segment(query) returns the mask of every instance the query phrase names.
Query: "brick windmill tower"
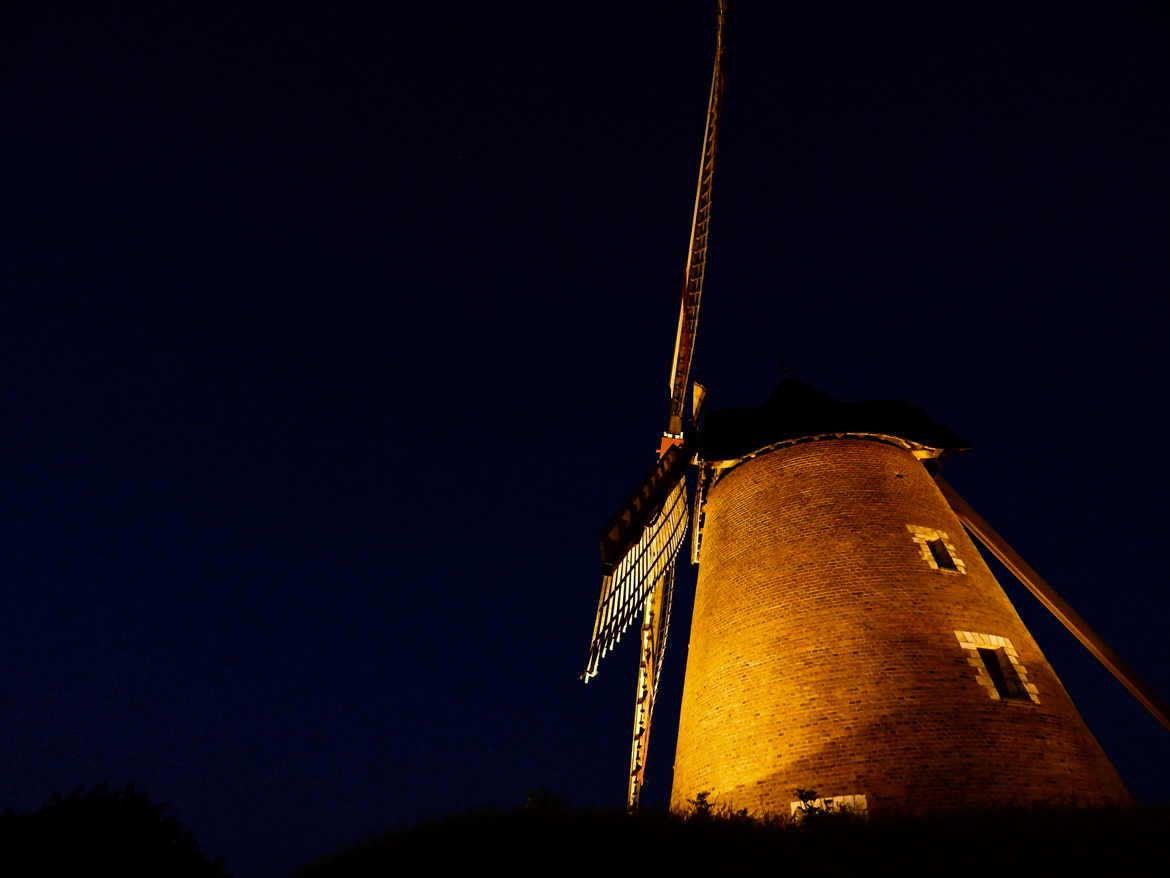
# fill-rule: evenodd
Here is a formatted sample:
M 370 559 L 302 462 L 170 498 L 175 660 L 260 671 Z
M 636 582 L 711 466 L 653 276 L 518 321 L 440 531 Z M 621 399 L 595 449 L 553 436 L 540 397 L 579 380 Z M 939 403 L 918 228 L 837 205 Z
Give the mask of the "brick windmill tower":
M 702 414 L 703 389 L 694 384 L 692 412 L 685 405 L 706 258 L 711 191 L 721 101 L 724 4 L 720 2 L 712 83 L 671 375 L 668 423 L 655 468 L 601 533 L 602 583 L 585 680 L 627 629 L 640 620 L 640 661 L 628 787 L 628 806 L 639 804 L 657 681 L 669 621 L 675 559 L 691 521 L 691 561 L 699 566 L 675 761 L 671 808 L 683 810 L 701 792 L 716 803 L 757 815 L 789 815 L 797 804 L 795 789 L 815 789 L 836 806 L 884 813 L 1060 802 L 1106 804 L 1130 801 L 1124 786 L 972 541 L 975 536 L 1169 729 L 1170 709 L 939 476 L 940 463 L 966 443 L 905 402 L 842 403 L 796 380 L 782 380 L 762 407 Z M 685 475 L 692 464 L 698 468 L 695 502 L 688 504 Z

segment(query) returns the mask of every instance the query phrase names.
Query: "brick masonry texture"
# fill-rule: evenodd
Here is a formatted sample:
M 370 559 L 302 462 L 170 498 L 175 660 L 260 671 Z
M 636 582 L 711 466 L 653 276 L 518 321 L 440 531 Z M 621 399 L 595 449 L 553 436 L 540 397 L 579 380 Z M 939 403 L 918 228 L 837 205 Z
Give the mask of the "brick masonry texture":
M 1127 804 L 1129 795 L 1046 660 L 924 467 L 907 450 L 877 441 L 831 439 L 783 448 L 747 461 L 724 475 L 709 492 L 675 759 L 672 807 L 682 811 L 699 792 L 707 791 L 713 803 L 756 814 L 789 815 L 796 788 L 814 789 L 822 796 L 865 795 L 870 813 L 940 811 L 1038 803 Z M 1013 646 L 1037 700 L 992 698 L 957 631 L 1004 638 Z M 963 572 L 941 570 L 927 562 L 908 525 L 942 532 L 963 563 Z

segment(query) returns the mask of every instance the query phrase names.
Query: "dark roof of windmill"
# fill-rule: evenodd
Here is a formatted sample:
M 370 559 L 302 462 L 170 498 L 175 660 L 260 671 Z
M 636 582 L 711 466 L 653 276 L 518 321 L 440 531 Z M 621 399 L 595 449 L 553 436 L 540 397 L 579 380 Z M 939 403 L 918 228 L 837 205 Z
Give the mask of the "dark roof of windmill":
M 726 460 L 741 457 L 766 446 L 783 441 L 811 436 L 839 433 L 879 434 L 897 437 L 942 451 L 968 448 L 970 444 L 930 418 L 914 404 L 899 400 L 847 402 L 838 400 L 797 379 L 785 378 L 778 383 L 764 404 L 756 408 L 727 409 L 714 411 L 707 415 L 702 432 L 700 455 L 706 460 Z

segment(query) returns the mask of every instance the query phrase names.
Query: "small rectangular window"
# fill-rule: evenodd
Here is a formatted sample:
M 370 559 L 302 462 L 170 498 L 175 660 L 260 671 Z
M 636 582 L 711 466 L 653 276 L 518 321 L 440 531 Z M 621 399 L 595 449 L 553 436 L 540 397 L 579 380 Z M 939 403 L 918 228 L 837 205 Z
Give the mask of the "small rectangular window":
M 1029 700 L 1035 703 L 1040 703 L 1037 686 L 1029 681 L 1027 668 L 1020 662 L 1018 653 L 1010 639 L 1002 636 L 976 632 L 956 630 L 955 635 L 962 649 L 967 652 L 967 663 L 976 670 L 976 680 L 992 700 Z
M 907 528 L 910 533 L 914 543 L 918 548 L 922 561 L 932 569 L 943 573 L 962 575 L 966 573 L 966 566 L 959 554 L 955 545 L 946 532 L 933 528 L 919 525 L 907 524 Z
M 948 549 L 942 539 L 933 539 L 927 541 L 927 545 L 935 562 L 940 569 L 954 571 L 958 569 Z
M 1004 699 L 1030 699 L 1029 695 L 1013 664 L 1003 648 L 993 648 L 979 647 L 977 651 L 990 678 L 999 696 Z

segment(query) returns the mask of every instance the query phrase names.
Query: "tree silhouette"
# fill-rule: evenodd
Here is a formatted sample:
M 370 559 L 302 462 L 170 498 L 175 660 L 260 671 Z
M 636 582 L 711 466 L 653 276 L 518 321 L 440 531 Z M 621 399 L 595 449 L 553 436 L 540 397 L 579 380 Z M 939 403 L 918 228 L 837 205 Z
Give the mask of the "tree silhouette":
M 146 794 L 136 791 L 132 785 L 111 792 L 105 784 L 87 790 L 80 786 L 67 796 L 56 793 L 40 809 L 24 812 L 5 811 L 0 816 L 0 875 L 60 875 L 100 873 L 112 876 L 168 876 L 172 878 L 227 878 L 229 874 L 221 859 L 211 859 L 199 846 L 190 832 L 166 812 L 166 803 L 152 803 Z

